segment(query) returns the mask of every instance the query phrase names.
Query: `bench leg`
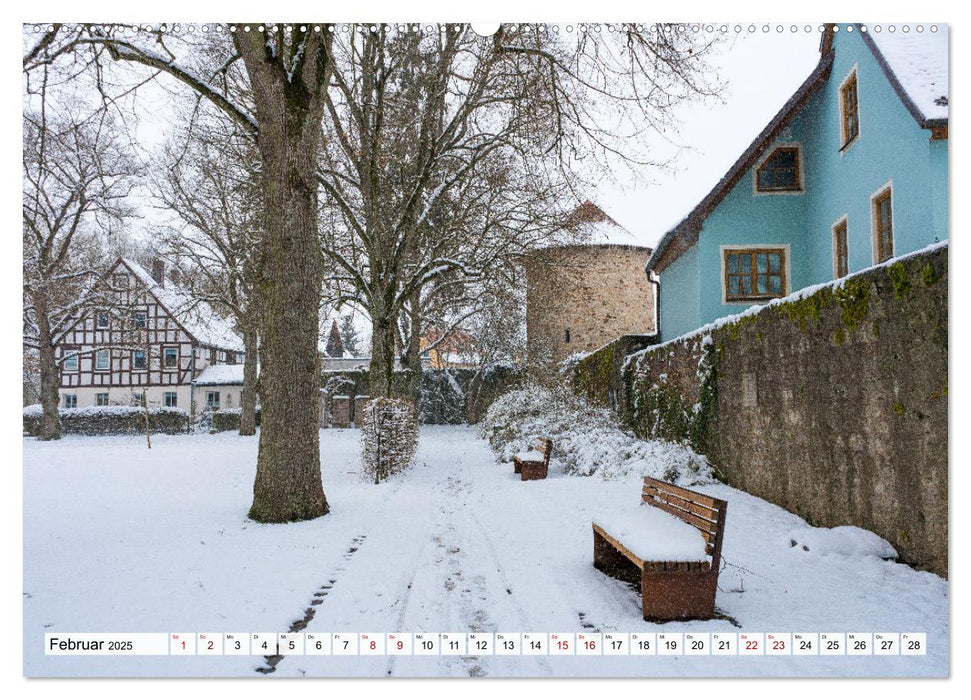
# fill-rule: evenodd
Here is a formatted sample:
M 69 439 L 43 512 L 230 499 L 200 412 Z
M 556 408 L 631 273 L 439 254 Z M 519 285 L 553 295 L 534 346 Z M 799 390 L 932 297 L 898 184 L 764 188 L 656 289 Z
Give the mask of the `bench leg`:
M 707 572 L 702 574 L 686 572 L 656 572 L 648 569 L 643 572 L 641 584 L 643 616 L 645 620 L 656 621 L 695 619 L 710 619 L 714 614 L 715 599 L 717 588 L 717 572 Z

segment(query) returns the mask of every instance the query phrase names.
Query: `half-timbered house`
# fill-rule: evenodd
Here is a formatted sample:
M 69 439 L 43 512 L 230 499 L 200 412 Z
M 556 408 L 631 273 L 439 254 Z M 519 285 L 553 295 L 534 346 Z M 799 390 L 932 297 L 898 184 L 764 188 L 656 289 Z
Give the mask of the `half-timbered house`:
M 195 382 L 206 369 L 218 365 L 237 365 L 244 361 L 243 345 L 231 322 L 216 312 L 209 303 L 194 298 L 165 276 L 164 263 L 156 260 L 151 274 L 133 260 L 119 258 L 91 296 L 92 304 L 61 333 L 56 351 L 59 362 L 61 406 L 67 408 L 89 406 L 138 404 L 145 398 L 150 406 L 179 407 L 192 414 L 206 409 L 193 391 Z M 218 391 L 218 387 L 209 387 L 208 392 Z

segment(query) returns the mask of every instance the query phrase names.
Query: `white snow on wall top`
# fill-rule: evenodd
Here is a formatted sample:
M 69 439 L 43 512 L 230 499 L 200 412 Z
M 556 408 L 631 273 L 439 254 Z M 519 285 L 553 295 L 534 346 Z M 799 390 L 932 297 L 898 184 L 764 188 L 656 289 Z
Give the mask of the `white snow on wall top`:
M 189 332 L 202 344 L 233 351 L 243 351 L 244 347 L 240 336 L 234 331 L 232 322 L 216 312 L 207 302 L 194 299 L 187 291 L 175 285 L 171 280 L 167 280 L 164 287 L 159 285 L 148 271 L 137 263 L 129 259 L 122 259 L 124 263 L 138 279 L 181 324 Z
M 243 384 L 243 370 L 244 366 L 241 364 L 219 364 L 209 366 L 202 371 L 195 381 L 196 385 L 239 385 Z
M 919 34 L 913 31 L 906 33 L 898 31 L 891 33 L 885 29 L 878 33 L 870 30 L 869 35 L 896 76 L 904 90 L 926 119 L 948 119 L 948 42 L 949 34 L 947 25 L 939 25 L 936 32 L 925 31 Z

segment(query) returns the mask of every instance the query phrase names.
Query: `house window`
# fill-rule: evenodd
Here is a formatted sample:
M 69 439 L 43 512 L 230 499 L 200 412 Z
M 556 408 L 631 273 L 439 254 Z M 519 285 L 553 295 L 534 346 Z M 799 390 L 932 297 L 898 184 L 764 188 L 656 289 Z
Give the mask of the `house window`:
M 889 185 L 873 197 L 872 208 L 874 244 L 874 263 L 884 262 L 894 256 L 893 229 L 892 193 Z
M 118 289 L 124 289 L 128 287 L 128 283 L 129 279 L 127 274 L 114 274 L 112 282 L 113 286 Z
M 65 358 L 63 364 L 64 371 L 75 372 L 79 370 L 79 351 L 75 348 L 71 348 L 69 349 L 65 349 Z
M 565 342 L 570 344 L 571 340 L 571 332 L 568 328 L 565 331 Z
M 109 393 L 97 393 L 95 396 L 96 402 L 96 406 L 109 406 Z
M 217 351 L 213 348 L 211 348 L 209 352 L 209 364 L 216 364 L 217 360 Z
M 218 410 L 220 406 L 220 396 L 219 392 L 207 392 L 206 399 L 206 405 L 207 409 L 212 410 Z
M 226 360 L 227 364 L 236 364 L 235 353 L 231 352 L 227 352 L 226 355 Z
M 95 354 L 95 370 L 102 371 L 107 371 L 110 367 L 110 354 L 108 349 L 98 349 Z
M 834 274 L 835 278 L 840 278 L 845 276 L 849 273 L 848 262 L 848 248 L 847 237 L 848 229 L 847 220 L 844 216 L 833 228 L 833 248 Z
M 77 394 L 64 394 L 64 408 L 77 408 Z
M 726 249 L 724 253 L 725 287 L 725 298 L 727 302 L 761 300 L 784 296 L 786 288 L 785 263 L 785 249 Z
M 178 404 L 177 399 L 177 392 L 164 392 L 163 397 L 163 403 L 165 407 L 177 407 Z
M 140 369 L 144 370 L 147 366 L 146 353 L 144 350 L 133 350 L 133 368 L 137 370 Z
M 800 157 L 799 148 L 794 146 L 778 147 L 762 163 L 758 168 L 756 174 L 756 187 L 758 192 L 797 192 L 802 191 L 802 186 L 800 174 Z
M 859 135 L 859 109 L 856 71 L 854 70 L 840 87 L 841 130 L 842 136 L 842 148 L 847 148 Z
M 178 347 L 165 347 L 163 351 L 163 363 L 165 368 L 176 368 L 178 365 Z
M 134 314 L 134 324 L 136 328 L 146 328 L 147 324 L 147 312 L 143 311 L 136 311 Z
M 99 328 L 108 328 L 110 324 L 110 315 L 106 312 L 100 312 L 97 314 L 96 327 Z

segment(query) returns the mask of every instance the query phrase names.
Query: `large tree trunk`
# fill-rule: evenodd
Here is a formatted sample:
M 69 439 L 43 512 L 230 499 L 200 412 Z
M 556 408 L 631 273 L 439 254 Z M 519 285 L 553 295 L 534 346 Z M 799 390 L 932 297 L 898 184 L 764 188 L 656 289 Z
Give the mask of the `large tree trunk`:
M 322 267 L 318 244 L 316 167 L 322 128 L 322 89 L 326 89 L 327 56 L 320 35 L 309 35 L 302 56 L 305 62 L 298 73 L 289 75 L 258 32 L 238 32 L 235 37 L 250 77 L 259 126 L 257 141 L 261 153 L 265 219 L 264 236 L 260 246 L 256 290 L 259 307 L 261 427 L 258 462 L 250 517 L 261 522 L 282 522 L 315 518 L 330 511 L 321 483 L 318 409 L 320 378 L 318 350 L 318 314 L 321 296 Z
M 388 317 L 384 312 L 372 313 L 372 353 L 369 376 L 369 390 L 372 397 L 388 397 L 393 395 L 394 383 L 394 368 L 396 337 L 395 326 L 395 319 Z
M 421 385 L 423 369 L 421 359 L 421 316 L 416 293 L 408 310 L 409 333 L 408 344 L 405 350 L 403 363 L 407 376 L 407 392 L 411 400 L 418 406 L 420 402 Z
M 244 328 L 243 336 L 245 353 L 243 372 L 243 386 L 241 394 L 241 413 L 239 434 L 246 436 L 254 435 L 256 431 L 256 422 L 255 418 L 258 357 L 258 334 L 251 322 L 247 322 Z
M 61 429 L 59 421 L 59 377 L 49 321 L 47 315 L 47 305 L 43 295 L 39 293 L 34 300 L 34 304 L 37 316 L 39 348 L 40 396 L 43 411 L 42 418 L 37 437 L 41 440 L 57 440 L 61 438 Z

